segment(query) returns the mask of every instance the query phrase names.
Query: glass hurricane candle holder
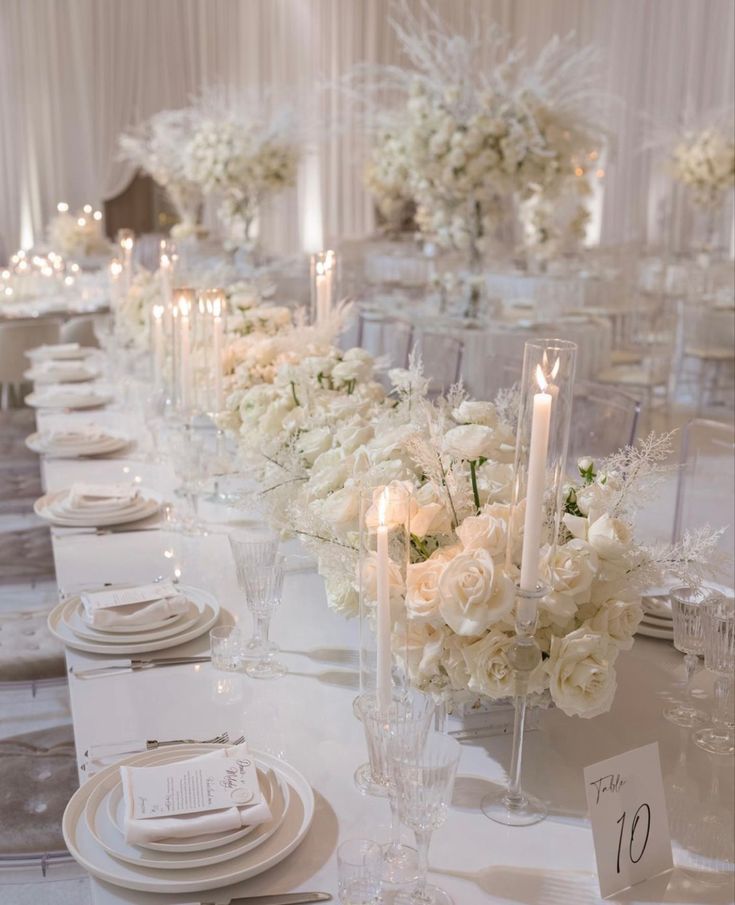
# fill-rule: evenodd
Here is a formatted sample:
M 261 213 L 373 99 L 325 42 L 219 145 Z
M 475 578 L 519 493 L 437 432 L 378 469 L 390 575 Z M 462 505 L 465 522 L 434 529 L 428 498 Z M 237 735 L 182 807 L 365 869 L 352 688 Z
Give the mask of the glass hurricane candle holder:
M 335 304 L 337 285 L 337 254 L 331 250 L 326 250 L 312 255 L 310 263 L 310 315 L 312 324 L 322 324 L 329 320 Z
M 521 782 L 523 739 L 530 681 L 542 658 L 541 651 L 535 637 L 538 603 L 549 590 L 539 581 L 541 547 L 553 548 L 557 541 L 564 508 L 563 493 L 573 397 L 577 347 L 575 343 L 554 339 L 539 339 L 525 344 L 515 456 L 511 525 L 522 518 L 522 543 L 518 544 L 516 531 L 509 531 L 506 561 L 509 574 L 519 571 L 515 609 L 515 638 L 507 653 L 514 680 L 514 726 L 512 756 L 508 786 L 502 793 L 487 796 L 483 801 L 483 811 L 490 818 L 505 825 L 530 825 L 544 819 L 547 810 L 544 803 L 524 793 Z

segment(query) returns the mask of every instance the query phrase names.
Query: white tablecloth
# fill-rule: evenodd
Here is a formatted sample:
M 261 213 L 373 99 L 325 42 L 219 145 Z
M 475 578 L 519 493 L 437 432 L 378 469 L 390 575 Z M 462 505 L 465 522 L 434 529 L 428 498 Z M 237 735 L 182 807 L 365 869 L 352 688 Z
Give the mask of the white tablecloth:
M 169 899 L 91 881 L 94 905 L 162 905 L 203 899 L 226 903 L 231 896 L 317 889 L 337 894 L 336 844 L 350 837 L 378 835 L 378 825 L 388 822 L 387 803 L 359 795 L 351 775 L 367 754 L 361 727 L 351 713 L 357 689 L 356 653 L 358 626 L 327 610 L 322 580 L 313 573 L 287 577 L 282 605 L 273 621 L 273 635 L 291 672 L 282 680 L 267 682 L 215 671 L 209 664 L 170 668 L 89 681 L 69 679 L 78 756 L 90 746 L 133 738 L 207 738 L 227 728 L 242 728 L 253 747 L 282 755 L 306 775 L 316 794 L 316 817 L 305 842 L 273 871 L 229 889 Z M 506 781 L 511 738 L 496 737 L 464 745 L 453 803 L 444 825 L 435 833 L 430 853 L 431 877 L 453 895 L 456 905 L 486 905 L 490 903 L 599 903 L 592 837 L 586 815 L 582 768 L 610 756 L 656 740 L 660 744 L 672 831 L 678 850 L 711 854 L 711 846 L 724 846 L 732 829 L 732 762 L 707 756 L 692 744 L 688 733 L 662 720 L 661 711 L 681 670 L 681 658 L 667 642 L 641 639 L 618 659 L 619 688 L 612 711 L 592 721 L 567 718 L 556 710 L 542 714 L 540 731 L 528 734 L 524 777 L 529 790 L 549 801 L 549 819 L 531 828 L 504 828 L 488 821 L 478 809 L 483 795 Z M 83 583 L 149 580 L 179 567 L 182 580 L 207 589 L 247 627 L 249 623 L 226 540 L 219 534 L 193 539 L 160 531 L 100 536 L 68 536 L 54 540 L 58 584 L 67 591 Z M 102 482 L 139 477 L 143 485 L 171 492 L 172 476 L 166 467 L 132 460 L 112 459 L 79 462 L 57 460 L 44 463 L 46 487 L 55 491 L 75 481 Z M 625 896 L 627 902 L 725 903 L 732 895 L 712 861 L 704 860 L 706 873 L 700 881 L 680 872 L 646 882 Z M 39 415 L 42 424 L 65 419 L 121 424 L 121 412 Z M 98 665 L 105 658 L 68 651 L 68 666 Z M 226 517 L 228 512 L 204 504 L 203 517 Z M 206 652 L 207 639 L 185 645 L 186 650 Z M 715 818 L 724 829 L 712 836 Z

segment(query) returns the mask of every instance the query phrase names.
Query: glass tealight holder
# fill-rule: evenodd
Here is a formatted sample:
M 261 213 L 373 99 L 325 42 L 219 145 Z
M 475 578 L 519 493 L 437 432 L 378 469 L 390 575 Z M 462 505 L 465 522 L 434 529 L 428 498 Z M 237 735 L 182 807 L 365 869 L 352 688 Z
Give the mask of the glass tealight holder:
M 310 264 L 310 318 L 312 324 L 323 324 L 328 322 L 334 310 L 337 296 L 338 264 L 336 252 L 331 249 L 311 255 Z
M 512 754 L 508 785 L 503 792 L 486 796 L 482 803 L 484 814 L 497 823 L 514 826 L 531 825 L 544 819 L 547 812 L 545 803 L 529 795 L 522 789 L 522 756 L 530 678 L 541 663 L 542 655 L 536 636 L 538 603 L 549 590 L 540 580 L 540 552 L 542 548 L 553 551 L 558 539 L 564 507 L 563 493 L 573 398 L 577 347 L 575 343 L 554 339 L 539 339 L 525 344 L 515 456 L 511 522 L 518 530 L 509 531 L 506 558 L 508 574 L 518 574 L 515 609 L 515 637 L 507 653 L 513 673 L 515 711 Z M 522 525 L 521 543 L 517 540 Z

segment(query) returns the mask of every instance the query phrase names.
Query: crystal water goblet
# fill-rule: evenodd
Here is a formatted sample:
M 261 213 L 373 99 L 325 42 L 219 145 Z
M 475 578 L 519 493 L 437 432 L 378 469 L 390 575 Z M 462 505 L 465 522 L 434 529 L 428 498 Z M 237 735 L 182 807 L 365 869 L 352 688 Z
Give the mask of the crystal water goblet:
M 174 472 L 180 483 L 179 494 L 184 497 L 188 505 L 189 512 L 178 519 L 179 525 L 183 533 L 192 535 L 207 534 L 200 520 L 198 505 L 202 482 L 206 479 L 208 454 L 202 437 L 189 425 L 171 426 L 167 434 L 167 454 Z
M 229 541 L 236 569 L 239 587 L 246 597 L 247 604 L 247 586 L 248 576 L 253 570 L 268 567 L 274 563 L 278 550 L 280 539 L 278 533 L 264 525 L 254 525 L 246 527 L 234 529 L 229 532 Z M 251 610 L 253 617 L 253 635 L 243 644 L 243 656 L 247 658 L 259 657 L 269 651 L 273 653 L 278 652 L 278 646 L 269 640 L 264 642 L 262 624 L 257 614 Z
M 244 580 L 247 605 L 260 627 L 263 652 L 259 659 L 248 662 L 244 671 L 253 678 L 264 679 L 278 678 L 287 674 L 288 670 L 285 665 L 275 660 L 275 651 L 269 643 L 270 623 L 276 608 L 280 605 L 285 568 L 285 556 L 278 554 L 272 564 L 250 569 Z
M 735 600 L 715 594 L 705 605 L 703 615 L 705 668 L 715 674 L 715 703 L 712 713 L 712 725 L 697 731 L 694 735 L 694 741 L 701 748 L 713 754 L 728 755 L 735 753 L 735 728 L 732 711 L 733 701 L 733 674 L 735 670 Z
M 380 712 L 376 694 L 369 693 L 359 696 L 356 707 L 365 733 L 370 762 L 357 770 L 369 773 L 368 781 L 388 793 L 391 815 L 390 841 L 382 848 L 383 866 L 382 877 L 385 882 L 393 884 L 404 884 L 415 880 L 418 875 L 418 863 L 416 849 L 401 842 L 401 825 L 396 794 L 396 781 L 393 769 L 397 752 L 405 749 L 409 751 L 414 750 L 426 739 L 434 713 L 434 703 L 428 696 L 414 692 L 409 692 L 398 698 L 394 698 L 386 710 Z
M 337 851 L 338 875 L 338 894 L 341 905 L 373 905 L 378 902 L 381 890 L 381 867 L 382 861 L 380 847 L 373 841 L 366 839 L 353 839 L 342 842 Z
M 454 737 L 433 732 L 427 735 L 423 743 L 394 747 L 392 752 L 395 793 L 400 817 L 403 823 L 414 831 L 418 853 L 418 881 L 412 891 L 400 893 L 394 898 L 394 905 L 452 905 L 452 900 L 447 893 L 427 882 L 428 866 L 428 853 L 432 832 L 443 824 L 451 800 L 461 747 Z
M 684 660 L 686 675 L 685 691 L 686 701 L 677 702 L 665 709 L 663 715 L 669 721 L 686 728 L 690 728 L 700 725 L 706 721 L 706 714 L 696 706 L 692 693 L 692 683 L 704 646 L 703 626 L 702 621 L 705 603 L 709 597 L 709 591 L 701 588 L 676 588 L 671 593 L 671 599 L 675 648 L 685 655 Z

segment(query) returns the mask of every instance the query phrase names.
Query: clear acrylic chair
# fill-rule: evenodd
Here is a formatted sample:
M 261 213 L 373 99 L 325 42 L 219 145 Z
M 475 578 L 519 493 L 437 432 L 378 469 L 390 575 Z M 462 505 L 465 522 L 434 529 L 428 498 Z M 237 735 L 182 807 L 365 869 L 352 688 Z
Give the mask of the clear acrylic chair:
M 593 382 L 580 381 L 575 384 L 568 461 L 573 469 L 578 458 L 584 456 L 600 459 L 635 441 L 641 410 L 641 403 L 636 397 L 621 390 Z
M 388 315 L 383 310 L 365 307 L 360 309 L 358 318 L 357 345 L 367 350 L 375 357 L 385 356 L 393 368 L 407 368 L 409 354 L 413 341 L 413 327 L 408 321 Z
M 681 338 L 677 368 L 677 393 L 684 392 L 696 401 L 698 414 L 707 404 L 731 403 L 735 392 L 735 307 L 717 307 L 707 302 L 692 302 L 682 301 L 679 311 Z
M 412 351 L 420 353 L 423 362 L 424 374 L 429 381 L 428 395 L 431 399 L 447 392 L 450 388 L 459 381 L 462 373 L 463 343 L 459 337 L 449 332 L 446 326 L 442 329 L 438 325 L 425 328 L 414 328 Z
M 685 426 L 683 433 L 672 539 L 675 543 L 681 539 L 685 532 L 709 525 L 715 528 L 728 526 L 720 542 L 720 549 L 724 556 L 719 576 L 729 589 L 735 587 L 735 567 L 733 563 L 733 523 L 735 519 L 735 426 L 705 419 L 694 419 Z

